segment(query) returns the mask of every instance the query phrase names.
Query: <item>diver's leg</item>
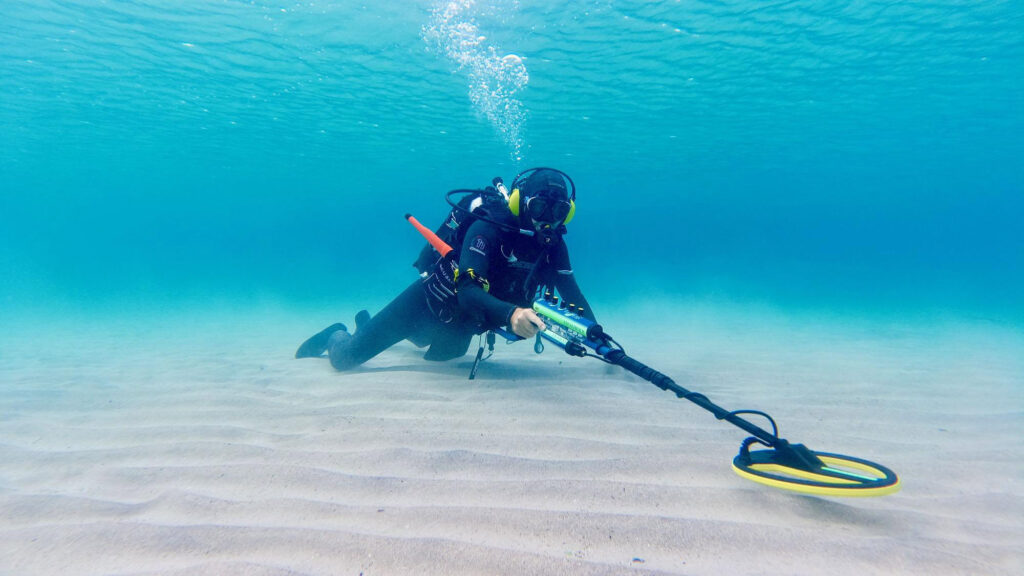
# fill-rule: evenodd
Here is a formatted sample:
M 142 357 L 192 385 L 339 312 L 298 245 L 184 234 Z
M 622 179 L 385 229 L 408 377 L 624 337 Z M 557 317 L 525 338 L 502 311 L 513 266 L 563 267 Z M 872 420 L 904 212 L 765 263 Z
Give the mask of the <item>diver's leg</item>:
M 472 328 L 459 322 L 453 322 L 436 327 L 430 347 L 423 358 L 430 361 L 446 361 L 465 355 L 474 335 Z
M 364 322 L 360 322 L 359 328 L 353 336 L 345 332 L 336 332 L 329 338 L 328 351 L 332 366 L 339 370 L 345 370 L 360 365 L 396 343 L 424 329 L 434 319 L 426 304 L 421 283 L 417 280 L 377 314 Z
M 344 332 L 347 334 L 347 328 L 345 324 L 341 323 L 335 323 L 309 338 L 299 347 L 294 358 L 299 358 L 322 357 L 331 345 L 331 337 L 338 332 Z M 370 321 L 371 317 L 367 310 L 359 310 L 355 317 L 355 326 L 357 332 Z

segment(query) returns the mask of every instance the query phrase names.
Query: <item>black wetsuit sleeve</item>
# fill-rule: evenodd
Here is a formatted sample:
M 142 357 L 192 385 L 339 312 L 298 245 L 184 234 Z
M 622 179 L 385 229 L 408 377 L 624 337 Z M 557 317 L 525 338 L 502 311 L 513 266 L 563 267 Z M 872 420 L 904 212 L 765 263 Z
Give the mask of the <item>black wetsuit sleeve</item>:
M 459 262 L 459 275 L 457 296 L 460 309 L 470 317 L 483 324 L 488 329 L 507 325 L 515 306 L 511 303 L 498 299 L 484 290 L 484 283 L 490 281 L 491 263 L 492 258 L 501 257 L 499 233 L 495 226 L 478 219 L 468 229 L 461 248 Z
M 551 263 L 553 270 L 555 287 L 564 302 L 583 308 L 583 316 L 596 322 L 596 318 L 587 300 L 583 294 L 575 278 L 568 254 L 568 250 L 564 242 L 553 251 L 551 258 Z

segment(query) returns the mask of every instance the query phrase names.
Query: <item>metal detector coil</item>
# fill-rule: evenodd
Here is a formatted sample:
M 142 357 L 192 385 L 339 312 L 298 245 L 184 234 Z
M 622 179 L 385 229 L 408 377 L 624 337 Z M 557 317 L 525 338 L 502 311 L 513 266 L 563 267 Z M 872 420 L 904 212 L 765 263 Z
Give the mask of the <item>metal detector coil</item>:
M 781 439 L 770 449 L 750 451 L 749 446 L 757 439 L 751 438 L 744 442 L 733 462 L 733 470 L 741 477 L 769 486 L 803 493 L 824 496 L 857 497 L 881 496 L 897 492 L 900 488 L 900 480 L 894 472 L 885 466 L 866 460 L 840 454 L 813 451 L 800 444 L 790 444 Z

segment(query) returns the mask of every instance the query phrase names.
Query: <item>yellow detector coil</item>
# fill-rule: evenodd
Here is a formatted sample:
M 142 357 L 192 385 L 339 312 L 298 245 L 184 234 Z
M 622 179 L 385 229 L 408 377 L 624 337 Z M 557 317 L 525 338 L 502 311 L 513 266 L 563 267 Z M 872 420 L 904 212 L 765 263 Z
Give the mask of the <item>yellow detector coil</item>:
M 877 463 L 844 455 L 810 451 L 802 447 L 804 458 L 799 462 L 794 461 L 783 452 L 773 449 L 748 451 L 746 443 L 733 462 L 733 470 L 742 477 L 767 486 L 813 495 L 837 497 L 868 497 L 892 494 L 900 489 L 900 480 L 893 471 Z

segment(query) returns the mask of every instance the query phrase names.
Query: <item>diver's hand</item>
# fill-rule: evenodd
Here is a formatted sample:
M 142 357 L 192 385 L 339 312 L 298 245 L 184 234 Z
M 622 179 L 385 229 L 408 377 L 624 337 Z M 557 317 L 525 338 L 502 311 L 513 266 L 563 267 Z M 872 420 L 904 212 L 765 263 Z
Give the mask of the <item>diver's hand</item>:
M 515 334 L 525 339 L 529 339 L 536 335 L 539 331 L 544 330 L 546 326 L 539 316 L 530 308 L 521 308 L 517 307 L 512 313 L 510 321 L 510 327 Z

